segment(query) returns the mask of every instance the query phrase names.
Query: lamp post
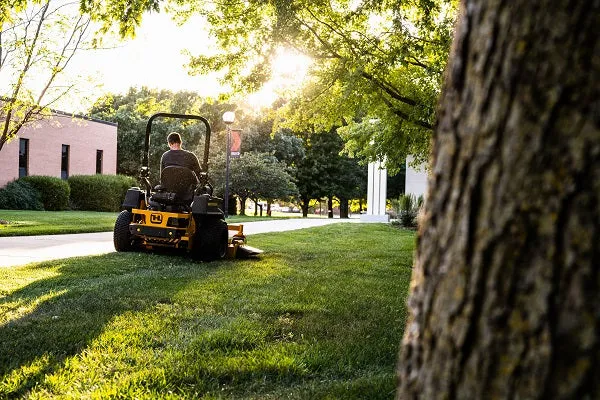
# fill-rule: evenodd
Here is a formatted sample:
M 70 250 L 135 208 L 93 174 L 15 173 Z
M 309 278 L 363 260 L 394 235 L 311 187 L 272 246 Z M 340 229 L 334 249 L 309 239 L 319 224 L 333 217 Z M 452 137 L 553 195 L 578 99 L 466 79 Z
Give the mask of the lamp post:
M 229 111 L 224 113 L 222 118 L 224 123 L 226 124 L 227 129 L 226 152 L 226 172 L 225 183 L 224 206 L 224 213 L 226 219 L 228 216 L 228 211 L 229 189 L 229 179 L 230 157 L 230 143 L 231 129 L 231 125 L 235 120 L 235 112 Z

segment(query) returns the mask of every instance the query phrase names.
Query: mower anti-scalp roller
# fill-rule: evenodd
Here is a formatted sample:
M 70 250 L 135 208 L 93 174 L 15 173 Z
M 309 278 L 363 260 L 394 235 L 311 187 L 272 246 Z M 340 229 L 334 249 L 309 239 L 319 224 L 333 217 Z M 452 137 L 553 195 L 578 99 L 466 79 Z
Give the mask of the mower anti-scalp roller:
M 251 257 L 256 256 L 263 253 L 263 251 L 259 249 L 246 245 L 246 238 L 243 232 L 243 225 L 239 224 L 240 225 L 228 225 L 229 236 L 227 254 L 227 258 L 233 259 L 234 258 L 247 258 Z

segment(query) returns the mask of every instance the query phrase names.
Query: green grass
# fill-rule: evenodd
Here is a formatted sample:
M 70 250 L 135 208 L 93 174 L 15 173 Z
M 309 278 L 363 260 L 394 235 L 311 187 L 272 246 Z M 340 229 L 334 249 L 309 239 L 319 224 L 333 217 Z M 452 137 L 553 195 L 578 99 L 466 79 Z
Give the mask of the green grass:
M 389 399 L 394 398 L 396 357 L 406 318 L 405 304 L 411 271 L 414 233 L 378 224 L 335 224 L 324 227 L 281 233 L 250 236 L 250 244 L 266 251 L 260 259 L 197 264 L 175 254 L 119 253 L 34 264 L 24 267 L 0 269 L 0 397 L 55 398 L 140 398 L 271 399 Z
M 62 211 L 58 212 L 40 211 L 0 210 L 0 237 L 15 236 L 49 235 L 58 234 L 100 232 L 113 230 L 115 221 L 118 213 L 104 212 L 72 211 Z M 232 216 L 226 220 L 230 223 L 237 223 L 262 220 L 281 219 L 287 217 L 265 217 L 243 216 Z
M 22 236 L 96 232 L 109 231 L 113 230 L 117 213 L 105 212 L 69 211 L 60 211 L 56 212 L 40 211 L 0 210 L 0 220 L 7 221 L 8 224 L 0 223 L 0 237 L 7 236 Z

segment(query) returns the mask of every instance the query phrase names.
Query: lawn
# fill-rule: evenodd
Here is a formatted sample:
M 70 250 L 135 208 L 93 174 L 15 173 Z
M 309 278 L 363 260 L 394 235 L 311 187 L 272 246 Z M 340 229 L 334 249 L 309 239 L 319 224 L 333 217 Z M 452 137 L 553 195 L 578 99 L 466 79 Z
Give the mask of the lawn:
M 414 245 L 414 233 L 379 224 L 335 224 L 329 226 L 282 233 L 251 236 L 252 245 L 266 250 L 260 259 L 196 264 L 180 256 L 164 254 L 121 253 L 56 261 L 15 268 L 0 268 L 0 397 L 118 398 L 293 399 L 390 399 L 394 397 L 396 356 L 406 318 L 406 302 Z
M 112 231 L 113 229 L 117 213 L 103 212 L 71 211 L 48 212 L 42 211 L 0 210 L 0 220 L 5 221 L 0 223 L 0 237 L 5 236 L 24 236 L 92 232 Z
M 71 211 L 52 212 L 42 211 L 0 210 L 0 237 L 11 236 L 22 236 L 96 232 L 113 231 L 117 213 L 105 212 Z M 283 218 L 287 217 L 265 217 L 243 216 L 232 216 L 226 220 L 231 223 L 234 223 Z

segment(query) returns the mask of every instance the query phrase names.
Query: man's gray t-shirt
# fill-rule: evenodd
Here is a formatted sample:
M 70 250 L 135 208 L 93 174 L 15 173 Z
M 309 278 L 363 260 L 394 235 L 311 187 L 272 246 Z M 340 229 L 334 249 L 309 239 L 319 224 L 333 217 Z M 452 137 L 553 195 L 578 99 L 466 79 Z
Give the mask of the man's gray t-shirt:
M 185 167 L 191 170 L 199 177 L 201 172 L 201 168 L 197 157 L 193 153 L 186 150 L 169 150 L 163 154 L 161 158 L 161 171 L 168 166 L 178 166 Z

